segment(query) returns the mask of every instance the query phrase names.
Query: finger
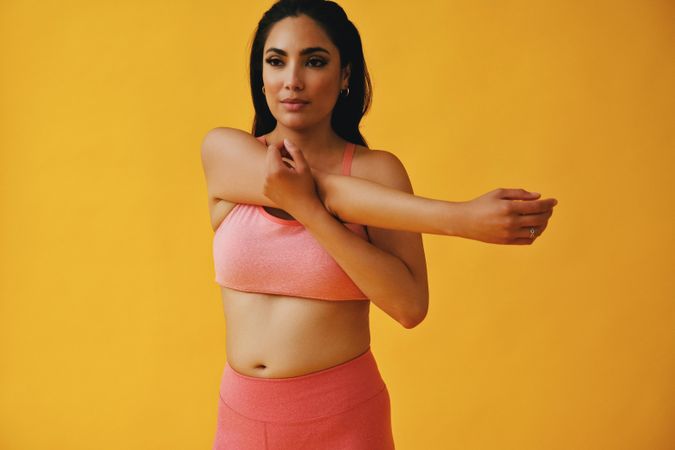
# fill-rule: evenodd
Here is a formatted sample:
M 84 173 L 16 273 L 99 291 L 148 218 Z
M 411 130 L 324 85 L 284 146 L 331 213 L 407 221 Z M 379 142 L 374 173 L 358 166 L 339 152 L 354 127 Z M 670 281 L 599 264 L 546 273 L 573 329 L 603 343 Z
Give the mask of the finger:
M 276 144 L 279 152 L 281 154 L 282 158 L 285 158 L 292 159 L 292 157 L 288 150 L 286 148 L 284 143 L 284 139 Z
M 544 225 L 539 226 L 536 232 L 536 233 L 538 236 L 542 234 L 543 234 L 548 225 L 548 221 L 543 224 Z
M 541 231 L 540 227 L 524 227 L 517 230 L 512 237 L 514 239 L 534 239 L 540 235 Z M 534 233 L 531 231 L 534 230 Z
M 282 161 L 289 167 L 295 169 L 296 166 L 294 161 L 292 159 L 284 157 L 281 157 Z
M 534 241 L 536 239 L 524 238 L 516 238 L 509 242 L 509 244 L 516 245 L 531 245 Z
M 550 199 L 536 200 L 525 202 L 520 202 L 514 201 L 511 205 L 514 212 L 522 215 L 537 214 L 549 211 L 557 204 L 557 200 L 552 198 Z
M 300 149 L 288 139 L 284 139 L 284 145 L 291 155 L 292 158 L 295 163 L 296 170 L 301 171 L 307 170 L 308 165 Z
M 535 239 L 543 233 L 547 226 L 547 222 L 539 225 L 519 228 L 513 235 L 513 238 L 522 238 Z M 534 234 L 530 231 L 534 228 Z
M 278 143 L 268 145 L 268 148 L 274 148 L 278 150 L 283 146 L 283 143 L 281 142 L 276 142 Z
M 547 222 L 552 215 L 553 211 L 551 210 L 546 212 L 534 214 L 524 215 L 520 215 L 515 221 L 518 227 L 540 226 Z
M 498 194 L 499 198 L 517 200 L 515 199 L 530 200 L 535 199 L 539 197 L 540 193 L 527 191 L 523 189 L 502 188 L 498 190 Z
M 275 144 L 271 144 L 273 145 L 268 146 L 267 155 L 267 163 L 268 171 L 271 172 L 279 171 L 285 165 L 281 158 L 278 150 L 278 146 Z
M 279 155 L 278 159 L 275 155 L 275 159 L 280 166 L 283 162 L 283 166 L 289 168 L 295 168 L 295 164 L 290 155 L 285 149 L 282 141 L 279 142 L 268 147 L 273 147 L 277 155 Z

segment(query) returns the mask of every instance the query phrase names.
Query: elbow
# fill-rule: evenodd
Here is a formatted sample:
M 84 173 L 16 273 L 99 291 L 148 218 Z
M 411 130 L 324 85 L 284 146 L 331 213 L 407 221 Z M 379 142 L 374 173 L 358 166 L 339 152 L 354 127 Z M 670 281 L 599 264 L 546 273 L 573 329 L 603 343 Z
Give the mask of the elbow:
M 424 320 L 424 317 L 417 317 L 413 318 L 408 318 L 400 321 L 401 324 L 404 328 L 409 329 L 415 328 L 417 326 Z
M 418 307 L 410 310 L 399 322 L 404 328 L 409 329 L 414 328 L 423 322 L 427 315 L 428 309 L 428 299 L 425 299 L 425 301 L 421 301 L 417 303 Z

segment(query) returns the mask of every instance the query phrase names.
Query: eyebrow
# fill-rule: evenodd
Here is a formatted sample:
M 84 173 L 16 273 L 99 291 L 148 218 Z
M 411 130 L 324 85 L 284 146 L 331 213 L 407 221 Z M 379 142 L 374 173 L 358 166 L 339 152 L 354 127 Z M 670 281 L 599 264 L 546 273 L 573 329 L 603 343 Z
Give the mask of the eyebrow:
M 311 47 L 303 49 L 300 53 L 300 55 L 304 55 L 316 52 L 324 52 L 330 55 L 330 52 L 324 48 L 320 47 Z M 288 53 L 287 52 L 281 49 L 277 48 L 270 48 L 264 53 L 273 52 L 280 54 L 287 57 Z

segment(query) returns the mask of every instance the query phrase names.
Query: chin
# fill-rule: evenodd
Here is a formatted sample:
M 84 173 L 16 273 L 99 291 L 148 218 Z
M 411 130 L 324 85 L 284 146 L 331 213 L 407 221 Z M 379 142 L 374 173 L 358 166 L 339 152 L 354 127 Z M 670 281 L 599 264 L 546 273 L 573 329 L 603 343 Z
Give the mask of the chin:
M 315 121 L 309 120 L 304 117 L 289 117 L 285 115 L 283 117 L 277 118 L 277 122 L 283 125 L 284 127 L 292 129 L 297 129 L 299 130 L 309 128 L 315 124 Z

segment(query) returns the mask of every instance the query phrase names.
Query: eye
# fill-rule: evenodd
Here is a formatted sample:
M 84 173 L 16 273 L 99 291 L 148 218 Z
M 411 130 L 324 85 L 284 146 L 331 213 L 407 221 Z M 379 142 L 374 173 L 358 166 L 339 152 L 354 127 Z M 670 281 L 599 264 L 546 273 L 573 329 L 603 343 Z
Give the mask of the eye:
M 327 63 L 323 59 L 319 58 L 312 58 L 307 62 L 309 63 L 311 67 L 315 67 L 316 68 L 325 66 Z M 281 60 L 277 58 L 269 58 L 265 60 L 269 64 L 274 67 L 277 67 L 282 64 Z
M 311 67 L 322 67 L 326 65 L 326 62 L 323 60 L 319 58 L 313 58 L 309 60 L 309 63 L 319 63 L 319 65 L 314 65 Z

